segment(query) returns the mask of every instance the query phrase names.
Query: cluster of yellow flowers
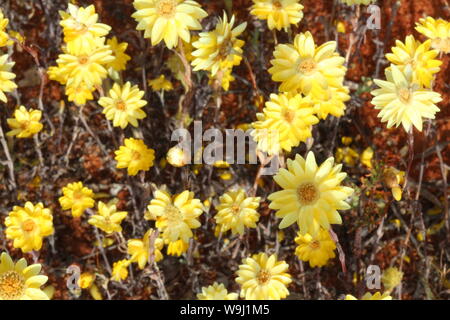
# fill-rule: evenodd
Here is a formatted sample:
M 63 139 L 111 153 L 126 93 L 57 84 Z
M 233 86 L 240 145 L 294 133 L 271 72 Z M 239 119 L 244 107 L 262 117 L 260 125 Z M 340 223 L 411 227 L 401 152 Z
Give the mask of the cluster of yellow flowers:
M 290 152 L 292 147 L 298 146 L 301 142 L 305 142 L 311 135 L 312 126 L 318 123 L 320 119 L 324 119 L 330 114 L 337 117 L 344 115 L 345 101 L 350 99 L 348 88 L 343 85 L 346 69 L 343 65 L 345 59 L 337 54 L 335 41 L 329 41 L 317 47 L 310 32 L 297 34 L 292 44 L 280 44 L 275 47 L 274 58 L 271 62 L 272 66 L 269 70 L 273 80 L 281 83 L 279 88 L 280 93 L 270 95 L 270 101 L 266 102 L 263 112 L 257 114 L 257 121 L 252 124 L 254 130 L 251 135 L 257 141 L 259 150 L 266 152 L 270 155 L 276 155 L 283 150 Z
M 375 79 L 374 81 L 380 88 L 372 91 L 373 98 L 372 103 L 376 109 L 381 110 L 378 115 L 382 122 L 387 122 L 387 128 L 402 125 L 406 132 L 411 132 L 413 125 L 417 130 L 422 131 L 423 119 L 435 119 L 435 113 L 441 110 L 435 105 L 443 100 L 441 95 L 432 89 L 435 76 L 440 70 L 442 61 L 435 59 L 439 53 L 450 53 L 450 23 L 441 19 L 435 20 L 429 17 L 417 23 L 416 30 L 430 38 L 422 43 L 415 39 L 412 35 L 408 35 L 404 43 L 397 39 L 396 46 L 392 48 L 392 53 L 386 54 L 386 58 L 392 63 L 385 71 L 386 81 Z

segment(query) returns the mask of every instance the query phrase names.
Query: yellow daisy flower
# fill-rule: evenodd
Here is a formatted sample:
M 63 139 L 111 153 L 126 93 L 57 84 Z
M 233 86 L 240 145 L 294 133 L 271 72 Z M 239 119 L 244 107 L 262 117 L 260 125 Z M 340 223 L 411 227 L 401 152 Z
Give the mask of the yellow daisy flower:
M 207 14 L 196 1 L 190 0 L 136 0 L 132 3 L 137 11 L 131 16 L 138 22 L 137 30 L 144 30 L 144 37 L 151 39 L 152 45 L 156 45 L 163 40 L 168 48 L 171 49 L 177 46 L 179 37 L 186 42 L 190 42 L 190 30 L 201 30 L 200 20 L 206 17 Z
M 314 109 L 310 99 L 304 97 L 300 94 L 293 95 L 285 93 L 279 94 L 270 94 L 270 101 L 266 102 L 266 106 L 263 110 L 263 116 L 259 116 L 260 119 L 264 119 L 262 124 L 257 122 L 253 124 L 255 131 L 266 129 L 276 131 L 281 148 L 289 152 L 291 148 L 297 146 L 311 136 L 311 127 L 319 121 L 314 115 Z M 251 134 L 257 143 L 262 138 L 268 138 L 264 136 L 260 136 L 256 133 Z
M 153 149 L 148 148 L 145 144 L 143 140 L 131 138 L 127 138 L 124 142 L 125 145 L 120 147 L 120 149 L 115 151 L 115 159 L 118 163 L 117 164 L 117 168 L 127 168 L 128 174 L 131 176 L 136 175 L 140 170 L 147 171 L 153 166 L 153 162 L 155 158 Z
M 202 287 L 202 292 L 197 294 L 198 301 L 199 300 L 237 300 L 238 298 L 238 294 L 234 293 L 229 293 L 223 284 L 220 284 L 216 282 L 214 282 L 214 284 L 207 287 Z
M 373 296 L 370 292 L 366 292 L 360 300 L 392 300 L 392 298 L 389 294 L 388 292 L 382 294 L 379 292 L 374 293 Z M 349 294 L 345 296 L 345 300 L 358 300 L 357 298 Z
M 405 171 L 400 171 L 393 167 L 388 167 L 383 170 L 383 172 L 382 177 L 384 182 L 388 188 L 390 188 L 393 196 L 396 201 L 400 201 L 402 197 L 402 193 L 403 191 L 401 186 L 404 182 Z
M 23 258 L 14 263 L 10 256 L 5 252 L 3 252 L 0 257 L 0 300 L 49 300 L 48 296 L 41 288 L 48 280 L 47 276 L 39 274 L 42 268 L 40 264 L 27 265 L 27 261 Z
M 5 94 L 3 93 L 8 92 L 12 92 L 15 88 L 16 90 L 17 86 L 12 80 L 16 78 L 16 75 L 12 72 L 11 71 L 15 63 L 13 62 L 7 62 L 8 58 L 8 54 L 5 54 L 0 56 L 0 101 L 7 102 L 7 98 Z
M 291 24 L 297 25 L 303 17 L 302 9 L 305 8 L 300 4 L 300 0 L 253 0 L 253 5 L 250 13 L 258 18 L 262 20 L 267 20 L 268 26 L 270 30 L 276 29 L 280 30 L 283 28 L 286 32 Z
M 14 248 L 20 248 L 25 253 L 34 250 L 41 250 L 44 237 L 54 234 L 53 219 L 50 209 L 44 208 L 43 204 L 41 203 L 34 205 L 30 202 L 26 202 L 24 207 L 14 206 L 13 209 L 5 220 L 6 230 L 6 238 L 13 240 L 13 244 Z
M 83 82 L 90 88 L 102 84 L 102 80 L 107 77 L 106 65 L 115 59 L 110 48 L 102 43 L 103 41 L 96 40 L 98 46 L 93 49 L 92 50 L 82 54 L 76 55 L 69 53 L 60 54 L 57 60 L 58 66 L 63 74 L 67 74 L 68 78 L 72 79 L 74 87 L 79 85 Z
M 168 80 L 166 80 L 164 75 L 160 75 L 159 77 L 148 81 L 148 85 L 151 86 L 151 87 L 153 91 L 159 91 L 163 90 L 165 91 L 169 91 L 173 90 L 173 86 L 171 82 Z
M 146 118 L 146 114 L 142 109 L 148 102 L 142 99 L 145 93 L 144 91 L 140 91 L 137 85 L 131 86 L 131 82 L 126 82 L 123 87 L 116 83 L 114 84 L 107 97 L 100 97 L 99 104 L 104 108 L 103 112 L 106 116 L 107 119 L 113 121 L 113 126 L 117 127 L 126 128 L 129 123 L 136 128 L 138 125 L 138 120 Z
M 162 237 L 169 242 L 174 242 L 180 239 L 187 243 L 189 242 L 189 239 L 193 237 L 193 233 L 191 229 L 197 228 L 201 225 L 198 218 L 203 212 L 201 200 L 194 198 L 194 193 L 187 190 L 173 196 L 168 192 L 164 190 L 156 190 L 154 194 L 154 198 L 147 207 L 148 211 L 145 217 L 148 220 L 152 218 L 156 218 L 156 226 L 162 233 Z
M 84 272 L 82 273 L 81 273 L 79 278 L 78 281 L 78 286 L 82 289 L 87 289 L 91 288 L 94 283 L 96 276 L 91 272 Z
M 421 18 L 416 25 L 416 30 L 432 40 L 432 47 L 444 53 L 450 53 L 450 22 L 442 19 L 435 19 L 431 17 Z
M 326 89 L 321 89 L 316 88 L 311 91 L 311 100 L 313 101 L 314 105 L 315 112 L 320 119 L 326 119 L 329 114 L 336 117 L 340 117 L 344 115 L 346 107 L 345 102 L 350 100 L 349 90 L 346 86 L 332 87 L 330 86 Z
M 112 68 L 116 71 L 121 71 L 126 69 L 127 62 L 132 59 L 131 58 L 131 57 L 125 53 L 128 46 L 128 42 L 123 42 L 119 43 L 117 37 L 115 37 L 115 36 L 110 39 L 107 40 L 107 44 L 110 48 L 112 50 L 113 56 L 116 58 L 106 66 Z
M 106 204 L 101 201 L 98 204 L 98 215 L 93 215 L 89 218 L 88 223 L 100 229 L 106 233 L 111 234 L 115 232 L 121 232 L 122 230 L 121 224 L 122 220 L 126 218 L 129 212 L 123 211 L 117 211 L 116 205 L 112 204 Z
M 73 81 L 71 78 L 67 83 L 66 87 L 65 92 L 68 98 L 68 101 L 74 102 L 76 105 L 80 106 L 85 105 L 87 101 L 90 101 L 94 99 L 93 93 L 95 89 L 96 88 L 87 86 L 84 82 L 79 83 L 77 86 L 73 85 Z
M 405 44 L 398 40 L 396 40 L 396 46 L 391 48 L 393 53 L 386 54 L 386 58 L 400 69 L 402 72 L 407 65 L 411 66 L 413 73 L 413 82 L 430 89 L 435 74 L 439 72 L 442 61 L 434 59 L 440 53 L 436 50 L 431 50 L 431 40 L 421 43 L 415 40 L 413 36 L 410 35 L 406 37 Z
M 240 64 L 242 57 L 244 41 L 236 38 L 245 30 L 247 23 L 245 22 L 233 28 L 235 21 L 234 14 L 229 21 L 225 12 L 222 20 L 220 17 L 218 23 L 215 29 L 209 32 L 203 32 L 199 34 L 200 39 L 192 44 L 196 50 L 191 53 L 195 58 L 192 62 L 195 71 L 204 70 L 210 71 L 212 76 L 215 76 L 219 69 L 227 67 L 230 68 Z
M 98 38 L 105 37 L 112 28 L 106 24 L 98 23 L 98 14 L 96 14 L 94 5 L 91 5 L 85 8 L 68 3 L 68 12 L 62 11 L 59 12 L 62 19 L 59 24 L 63 27 L 64 39 L 68 52 L 77 55 L 87 54 L 93 51 L 96 47 L 96 39 Z
M 64 70 L 58 66 L 50 66 L 47 71 L 47 73 L 49 77 L 50 80 L 53 80 L 58 82 L 63 85 L 67 85 L 66 84 L 68 80 L 68 74 L 67 74 L 63 72 Z
M 167 250 L 167 254 L 173 256 L 180 256 L 187 251 L 189 247 L 189 243 L 184 241 L 180 239 L 174 242 L 165 241 L 168 245 Z
M 215 76 L 210 75 L 208 72 L 209 80 L 210 78 L 209 83 L 210 85 L 214 85 L 217 87 L 222 87 L 224 91 L 228 91 L 230 86 L 230 83 L 234 81 L 235 79 L 232 75 L 232 68 L 228 67 L 227 68 L 223 68 L 219 69 Z
M 134 239 L 128 240 L 128 253 L 131 257 L 130 262 L 138 263 L 138 265 L 141 270 L 145 268 L 146 264 L 148 263 L 150 251 L 154 253 L 154 261 L 157 262 L 162 260 L 163 256 L 160 250 L 163 248 L 164 244 L 162 239 L 158 237 L 154 238 L 153 248 L 150 248 L 150 241 L 152 236 L 155 231 L 153 229 L 149 229 L 144 235 L 143 239 Z
M 342 165 L 334 165 L 334 158 L 329 158 L 318 167 L 313 152 L 308 152 L 306 159 L 297 154 L 295 160 L 287 159 L 287 169 L 282 168 L 274 177 L 275 182 L 283 188 L 283 190 L 270 194 L 268 198 L 271 202 L 269 208 L 277 210 L 276 216 L 282 218 L 279 228 L 285 228 L 297 222 L 302 235 L 309 233 L 314 237 L 319 231 L 321 227 L 326 230 L 330 230 L 330 224 L 341 224 L 342 220 L 337 210 L 348 210 L 350 207 L 344 200 L 353 194 L 353 189 L 339 185 L 346 178 L 346 173 L 341 172 Z
M 14 113 L 14 118 L 8 118 L 7 122 L 9 126 L 12 130 L 6 133 L 9 136 L 15 136 L 18 138 L 28 138 L 33 136 L 42 130 L 43 125 L 40 121 L 43 113 L 39 110 L 31 109 L 27 110 L 24 106 L 20 106 Z
M 382 282 L 386 290 L 389 292 L 391 291 L 400 284 L 403 277 L 403 272 L 401 272 L 398 268 L 394 267 L 390 267 L 383 272 L 382 277 Z
M 315 87 L 326 89 L 330 86 L 337 87 L 341 86 L 346 69 L 343 65 L 345 59 L 336 52 L 336 41 L 331 41 L 327 42 L 316 48 L 313 37 L 310 32 L 297 34 L 293 44 L 280 44 L 275 47 L 274 58 L 271 62 L 272 66 L 269 70 L 273 81 L 281 82 L 280 91 L 287 92 L 298 91 L 306 95 Z
M 264 253 L 260 253 L 247 258 L 243 260 L 236 273 L 237 275 L 236 282 L 241 285 L 240 296 L 248 300 L 279 300 L 287 297 L 289 294 L 287 287 L 292 281 L 291 276 L 286 272 L 290 266 L 284 261 L 277 261 L 277 256 L 275 255 L 268 256 Z
M 386 75 L 387 81 L 376 79 L 374 81 L 380 88 L 372 91 L 371 93 L 374 97 L 372 103 L 376 109 L 382 109 L 378 115 L 382 122 L 387 122 L 387 129 L 395 125 L 397 127 L 401 124 L 408 133 L 413 125 L 418 131 L 422 131 L 423 122 L 422 118 L 435 119 L 435 113 L 441 111 L 435 104 L 442 101 L 441 95 L 434 91 L 420 88 L 418 84 L 414 83 L 412 69 L 408 66 L 402 71 L 394 65 L 391 65 L 390 69 L 386 71 Z
M 9 23 L 9 21 L 8 19 L 4 17 L 3 11 L 0 8 L 0 47 L 3 47 L 9 44 L 10 42 L 10 40 L 7 32 L 5 32 L 7 27 Z
M 270 156 L 279 154 L 281 151 L 279 132 L 276 126 L 272 127 L 272 121 L 266 121 L 266 116 L 262 113 L 256 113 L 257 121 L 253 122 L 251 125 L 253 129 L 250 133 L 254 140 L 257 144 L 257 150 L 265 152 Z
M 175 147 L 170 148 L 168 152 L 167 151 L 166 159 L 168 163 L 175 167 L 182 167 L 186 165 L 187 163 L 187 156 L 185 151 L 181 148 L 177 146 L 173 146 Z
M 320 267 L 325 266 L 329 259 L 331 259 L 335 257 L 334 249 L 335 251 L 336 246 L 330 235 L 328 231 L 321 229 L 316 236 L 312 236 L 309 234 L 302 235 L 299 233 L 295 240 L 298 246 L 296 248 L 295 253 L 300 260 L 307 262 L 309 261 L 310 267 Z
M 231 231 L 233 235 L 238 234 L 243 236 L 245 227 L 252 228 L 256 228 L 256 224 L 259 220 L 260 215 L 257 211 L 261 198 L 259 197 L 247 197 L 244 188 L 232 191 L 228 191 L 220 197 L 220 203 L 217 207 L 217 213 L 214 218 L 216 222 L 221 228 L 221 232 Z
M 131 262 L 131 261 L 125 259 L 114 262 L 113 265 L 112 275 L 111 279 L 114 281 L 120 282 L 124 280 L 128 277 L 128 267 Z
M 82 182 L 77 182 L 73 183 L 70 183 L 66 186 L 62 188 L 63 196 L 59 197 L 59 202 L 63 210 L 71 210 L 72 216 L 76 218 L 80 217 L 86 209 L 94 207 L 95 202 L 93 198 L 94 192 L 90 189 L 84 186 Z

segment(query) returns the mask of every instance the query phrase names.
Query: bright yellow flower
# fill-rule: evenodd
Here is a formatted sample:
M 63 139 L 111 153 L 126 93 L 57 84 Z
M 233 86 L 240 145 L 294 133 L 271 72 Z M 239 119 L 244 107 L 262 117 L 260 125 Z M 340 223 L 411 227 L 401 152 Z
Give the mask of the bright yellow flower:
M 223 90 L 228 91 L 229 89 L 230 83 L 234 81 L 235 79 L 232 75 L 232 68 L 228 67 L 227 68 L 223 68 L 219 69 L 215 76 L 212 76 L 212 75 L 208 73 L 209 79 L 209 84 L 212 85 L 219 87 L 219 86 L 223 88 Z
M 402 196 L 402 189 L 401 184 L 403 184 L 404 180 L 405 173 L 404 171 L 400 171 L 393 167 L 387 167 L 383 172 L 383 180 L 387 187 L 391 189 L 392 194 L 396 201 L 400 201 Z
M 20 106 L 14 113 L 14 118 L 8 118 L 7 122 L 9 126 L 12 130 L 7 133 L 8 136 L 15 136 L 18 138 L 26 138 L 31 137 L 42 130 L 43 126 L 40 122 L 43 113 L 39 110 L 31 109 L 27 110 L 24 106 Z
M 68 74 L 67 74 L 63 72 L 64 70 L 58 66 L 50 66 L 47 71 L 47 73 L 49 77 L 50 80 L 53 80 L 58 82 L 63 85 L 64 85 L 67 83 L 68 79 Z
M 7 98 L 5 94 L 3 93 L 7 92 L 11 92 L 18 87 L 17 86 L 13 81 L 10 80 L 17 78 L 16 77 L 16 75 L 12 72 L 11 71 L 15 63 L 13 62 L 7 62 L 8 56 L 9 55 L 5 54 L 0 56 L 0 101 L 7 102 Z
M 139 268 L 142 270 L 148 262 L 149 258 L 150 251 L 152 251 L 154 255 L 154 261 L 157 262 L 162 260 L 163 256 L 161 250 L 164 245 L 164 241 L 158 237 L 154 237 L 153 233 L 156 232 L 152 229 L 149 229 L 145 234 L 142 240 L 140 239 L 134 239 L 128 240 L 128 254 L 131 256 L 130 261 L 133 262 L 138 263 Z M 153 248 L 150 248 L 150 241 L 153 237 Z
M 5 18 L 2 10 L 0 8 L 0 47 L 3 47 L 9 44 L 10 40 L 8 35 L 9 34 L 5 32 L 7 27 L 9 23 L 9 20 Z
M 403 273 L 399 269 L 394 267 L 390 267 L 383 272 L 382 277 L 382 282 L 384 286 L 385 289 L 389 292 L 391 291 L 400 284 L 403 277 Z
M 450 53 L 450 22 L 442 19 L 435 19 L 430 17 L 420 19 L 418 23 L 416 23 L 416 30 L 432 40 L 432 47 L 444 53 Z
M 434 91 L 420 88 L 419 85 L 413 82 L 413 76 L 411 67 L 407 66 L 403 72 L 395 65 L 391 65 L 390 69 L 386 71 L 386 75 L 387 81 L 375 79 L 374 81 L 380 88 L 372 91 L 371 93 L 374 97 L 372 103 L 376 109 L 382 109 L 378 115 L 382 122 L 387 122 L 387 129 L 395 125 L 397 127 L 401 124 L 408 133 L 413 125 L 417 130 L 422 131 L 423 122 L 422 118 L 435 119 L 435 113 L 441 111 L 435 104 L 442 101 L 441 95 Z
M 264 130 L 276 131 L 278 137 L 278 141 L 282 149 L 290 152 L 291 148 L 297 146 L 311 136 L 311 126 L 318 123 L 318 119 L 314 116 L 314 109 L 310 99 L 304 97 L 300 94 L 293 95 L 285 93 L 279 94 L 270 94 L 270 101 L 266 102 L 266 106 L 263 110 L 264 116 L 258 116 L 264 120 L 262 124 L 258 122 L 253 124 L 255 131 Z M 271 136 L 260 136 L 256 132 L 252 134 L 256 142 Z
M 88 221 L 88 223 L 100 229 L 108 234 L 111 234 L 115 232 L 122 232 L 121 221 L 127 217 L 128 212 L 124 211 L 117 211 L 116 205 L 112 204 L 106 204 L 101 201 L 98 204 L 98 215 L 92 215 Z
M 335 251 L 336 246 L 329 233 L 329 232 L 323 229 L 320 229 L 319 233 L 314 237 L 309 234 L 302 235 L 299 233 L 295 240 L 298 246 L 296 248 L 295 253 L 301 261 L 309 262 L 311 267 L 320 267 L 325 266 L 329 259 L 331 259 L 335 257 L 334 249 Z
M 198 301 L 199 300 L 237 300 L 238 298 L 238 294 L 234 293 L 229 293 L 223 284 L 220 284 L 216 282 L 214 282 L 214 284 L 207 287 L 202 287 L 202 292 L 197 294 Z
M 174 242 L 171 242 L 165 241 L 168 245 L 167 250 L 167 254 L 173 256 L 180 256 L 187 251 L 189 247 L 189 243 L 184 241 L 180 239 Z
M 335 157 L 336 163 L 344 163 L 347 165 L 352 167 L 356 165 L 356 161 L 359 159 L 359 155 L 357 151 L 350 147 L 337 147 Z
M 106 116 L 107 119 L 113 121 L 113 126 L 117 127 L 126 128 L 129 123 L 134 127 L 138 127 L 138 119 L 143 119 L 146 117 L 146 113 L 142 109 L 148 102 L 142 99 L 145 93 L 144 91 L 140 91 L 137 85 L 131 86 L 131 82 L 126 82 L 123 87 L 116 83 L 114 84 L 107 97 L 100 97 L 99 104 L 104 108 L 103 112 Z
M 314 104 L 315 112 L 320 119 L 326 119 L 329 114 L 336 117 L 340 117 L 343 116 L 346 108 L 345 103 L 346 101 L 350 100 L 349 92 L 348 88 L 344 86 L 334 87 L 329 86 L 327 89 L 316 88 L 311 91 L 311 98 Z
M 303 17 L 302 9 L 304 8 L 299 2 L 299 0 L 253 0 L 253 5 L 250 13 L 258 18 L 263 20 L 267 20 L 268 26 L 270 30 L 276 29 L 280 31 L 283 27 L 286 32 L 290 25 L 291 24 L 297 25 Z
M 68 101 L 74 102 L 76 105 L 80 106 L 85 105 L 87 101 L 90 101 L 94 99 L 93 93 L 96 89 L 93 87 L 89 87 L 83 82 L 76 86 L 73 85 L 73 80 L 70 79 L 67 83 L 65 92 L 68 98 Z
M 73 183 L 70 183 L 66 186 L 62 188 L 63 196 L 59 197 L 59 202 L 63 210 L 71 210 L 72 216 L 75 218 L 81 217 L 86 209 L 94 207 L 95 202 L 93 198 L 94 194 L 92 190 L 84 186 L 82 182 L 77 182 Z
M 306 159 L 297 154 L 295 160 L 287 159 L 287 169 L 282 168 L 274 177 L 275 182 L 283 188 L 283 190 L 271 194 L 268 198 L 271 202 L 269 208 L 277 210 L 277 217 L 283 218 L 279 226 L 281 229 L 287 227 L 296 222 L 298 223 L 302 235 L 308 233 L 315 237 L 321 227 L 326 230 L 330 230 L 330 224 L 341 224 L 342 220 L 337 210 L 348 210 L 350 207 L 344 200 L 353 194 L 353 189 L 339 185 L 346 178 L 346 173 L 341 172 L 342 164 L 334 165 L 334 159 L 330 157 L 318 167 L 313 152 L 308 152 Z
M 128 277 L 128 267 L 131 262 L 131 261 L 124 259 L 113 263 L 112 277 L 110 278 L 114 281 L 120 282 Z
M 265 253 L 260 253 L 247 258 L 243 260 L 236 273 L 237 275 L 236 282 L 241 285 L 240 296 L 248 300 L 279 300 L 285 298 L 289 293 L 289 292 L 286 286 L 292 282 L 291 277 L 286 271 L 288 270 L 289 266 L 285 261 L 277 261 L 277 256 L 272 254 L 269 258 Z
M 200 20 L 206 17 L 207 14 L 196 1 L 190 0 L 136 0 L 132 3 L 137 11 L 131 16 L 138 22 L 137 30 L 144 30 L 144 37 L 151 39 L 152 45 L 156 45 L 163 40 L 168 48 L 171 49 L 177 46 L 179 37 L 186 42 L 190 42 L 190 30 L 201 30 Z
M 220 197 L 220 203 L 217 207 L 217 213 L 214 218 L 217 224 L 221 226 L 221 232 L 231 231 L 233 235 L 238 234 L 243 236 L 245 227 L 252 228 L 256 228 L 256 224 L 259 220 L 260 215 L 257 211 L 261 198 L 259 197 L 247 197 L 244 188 L 232 191 L 228 191 Z
M 5 220 L 6 230 L 6 238 L 14 240 L 13 244 L 14 248 L 20 248 L 25 253 L 34 250 L 41 250 L 44 237 L 54 234 L 53 219 L 50 209 L 44 208 L 43 204 L 41 203 L 34 205 L 30 202 L 26 202 L 24 207 L 14 206 L 13 209 Z
M 125 145 L 120 147 L 120 149 L 115 151 L 116 156 L 115 159 L 118 163 L 117 164 L 117 168 L 127 168 L 128 174 L 132 176 L 137 174 L 139 170 L 147 171 L 153 166 L 153 162 L 155 158 L 153 149 L 148 148 L 145 144 L 143 140 L 131 138 L 127 138 L 124 142 Z
M 96 275 L 91 272 L 83 272 L 80 276 L 78 280 L 78 286 L 82 289 L 87 289 L 91 288 L 94 282 Z
M 96 47 L 96 39 L 98 38 L 105 37 L 111 29 L 111 27 L 105 24 L 98 23 L 98 14 L 96 14 L 94 5 L 91 5 L 85 8 L 76 6 L 69 3 L 68 8 L 68 12 L 60 11 L 61 20 L 59 24 L 63 27 L 64 39 L 68 52 L 77 55 L 87 54 L 93 51 Z
M 164 75 L 160 75 L 159 77 L 148 81 L 148 85 L 151 86 L 152 90 L 155 91 L 159 91 L 163 90 L 165 91 L 169 91 L 173 90 L 173 86 L 171 82 L 167 80 L 166 80 Z
M 279 132 L 276 126 L 272 127 L 272 121 L 266 120 L 264 113 L 256 113 L 257 121 L 251 124 L 254 130 L 251 131 L 251 135 L 257 143 L 257 150 L 265 152 L 270 156 L 279 154 L 281 150 L 281 146 L 280 141 Z
M 195 58 L 192 62 L 195 71 L 204 70 L 210 71 L 212 76 L 215 76 L 219 69 L 227 67 L 230 68 L 240 64 L 242 57 L 244 41 L 236 38 L 245 30 L 247 23 L 245 22 L 233 28 L 235 21 L 234 14 L 229 21 L 225 12 L 222 20 L 220 17 L 218 23 L 215 29 L 209 32 L 203 32 L 199 34 L 200 39 L 192 44 L 196 49 L 192 54 Z
M 177 147 L 179 146 L 175 146 L 171 148 L 168 150 L 166 157 L 168 163 L 175 167 L 182 167 L 186 165 L 187 163 L 187 156 L 183 148 Z
M 35 264 L 28 266 L 27 261 L 23 258 L 14 263 L 10 256 L 5 252 L 3 252 L 0 257 L 0 300 L 49 300 L 48 295 L 40 288 L 47 282 L 48 277 L 44 275 L 39 275 L 41 268 L 41 264 Z
M 402 72 L 407 65 L 411 66 L 413 73 L 413 82 L 430 89 L 435 74 L 439 72 L 442 61 L 435 59 L 439 53 L 437 50 L 431 50 L 431 39 L 423 43 L 416 41 L 412 35 L 406 37 L 405 43 L 403 43 L 399 40 L 396 40 L 396 46 L 391 48 L 393 53 L 386 54 L 386 58 L 395 65 L 396 65 Z
M 116 71 L 121 71 L 126 69 L 127 62 L 131 59 L 131 57 L 125 53 L 128 46 L 128 42 L 123 42 L 119 43 L 117 38 L 115 36 L 112 38 L 107 40 L 107 43 L 112 51 L 115 58 L 116 59 L 111 62 L 106 66 L 113 68 Z
M 275 47 L 274 58 L 271 62 L 272 66 L 269 70 L 273 81 L 281 82 L 280 91 L 287 92 L 298 91 L 306 95 L 314 88 L 325 89 L 329 86 L 338 87 L 342 85 L 343 79 L 346 69 L 343 65 L 345 59 L 336 52 L 336 41 L 331 41 L 327 42 L 316 48 L 313 37 L 310 32 L 297 34 L 293 44 L 280 44 Z
M 361 163 L 368 167 L 370 170 L 373 166 L 372 165 L 372 160 L 374 153 L 373 149 L 371 147 L 367 147 L 362 153 L 360 159 Z
M 375 1 L 373 0 L 342 0 L 340 1 L 348 5 L 358 5 L 362 4 L 367 5 Z
M 76 87 L 83 82 L 90 88 L 96 85 L 100 86 L 102 84 L 102 80 L 107 77 L 106 65 L 113 61 L 115 59 L 110 48 L 102 43 L 103 41 L 96 40 L 97 47 L 83 54 L 76 55 L 68 53 L 60 54 L 57 60 L 58 66 L 63 74 L 67 74 L 69 78 L 73 81 L 72 85 Z
M 362 300 L 392 300 L 392 298 L 389 294 L 388 292 L 381 294 L 380 292 L 376 292 L 376 293 L 372 295 L 370 292 L 366 292 L 361 299 Z M 345 296 L 345 300 L 358 300 L 357 298 L 349 294 Z
M 189 239 L 193 237 L 193 233 L 191 229 L 197 228 L 201 225 L 198 218 L 203 212 L 202 208 L 203 208 L 201 201 L 194 198 L 194 193 L 186 190 L 177 195 L 172 196 L 170 193 L 164 190 L 156 190 L 154 194 L 154 198 L 147 207 L 149 213 L 144 217 L 147 219 L 154 217 L 156 218 L 156 227 L 162 232 L 162 236 L 166 241 L 174 242 L 180 239 L 187 243 L 189 242 Z

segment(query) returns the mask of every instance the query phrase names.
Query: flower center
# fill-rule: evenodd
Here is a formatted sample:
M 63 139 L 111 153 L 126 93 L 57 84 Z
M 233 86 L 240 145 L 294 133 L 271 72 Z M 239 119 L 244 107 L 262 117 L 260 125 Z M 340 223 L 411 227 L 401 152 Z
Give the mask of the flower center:
M 285 120 L 289 123 L 292 123 L 293 119 L 294 121 L 295 115 L 295 111 L 290 110 L 286 110 L 283 115 Z
M 306 74 L 308 75 L 314 72 L 316 68 L 317 65 L 315 61 L 311 58 L 301 61 L 298 65 L 298 71 L 304 74 Z
M 25 120 L 21 122 L 20 125 L 20 126 L 22 130 L 26 130 L 29 126 L 31 121 L 29 120 Z
M 117 102 L 116 107 L 118 110 L 125 111 L 126 107 L 126 104 L 121 100 Z
M 141 155 L 138 151 L 134 150 L 132 150 L 131 156 L 131 160 L 136 160 L 134 161 L 140 160 L 141 156 Z
M 273 4 L 274 9 L 278 10 L 282 9 L 282 5 L 280 1 L 274 1 Z
M 233 205 L 231 209 L 234 214 L 238 214 L 240 210 L 240 206 L 238 205 Z
M 22 225 L 23 230 L 27 232 L 30 232 L 34 230 L 36 226 L 36 224 L 33 219 L 28 219 L 24 221 Z
M 271 279 L 271 275 L 269 271 L 265 270 L 261 270 L 258 275 L 257 278 L 258 281 L 260 285 L 263 285 L 267 283 Z
M 165 212 L 167 219 L 171 221 L 177 221 L 182 220 L 183 217 L 182 214 L 179 209 L 172 205 L 168 205 Z
M 406 88 L 403 88 L 398 91 L 398 94 L 399 98 L 404 104 L 409 103 L 409 102 L 411 98 L 411 93 L 410 89 Z
M 88 62 L 89 58 L 86 56 L 83 56 L 79 57 L 79 63 L 82 65 L 86 64 Z
M 320 242 L 317 240 L 313 240 L 315 241 L 312 241 L 309 245 L 311 249 L 318 249 L 320 246 Z
M 219 58 L 222 60 L 226 59 L 231 53 L 233 48 L 233 44 L 231 40 L 229 39 L 225 39 L 222 43 L 219 52 Z
M 172 0 L 163 0 L 158 3 L 157 8 L 159 14 L 166 18 L 168 18 L 172 17 L 175 13 L 176 5 L 176 1 Z
M 0 275 L 0 296 L 1 300 L 17 300 L 23 296 L 26 287 L 24 278 L 20 274 L 15 271 L 8 271 Z
M 319 195 L 318 192 L 317 188 L 311 183 L 304 183 L 299 186 L 297 190 L 298 199 L 302 205 L 308 205 L 312 204 L 317 200 Z

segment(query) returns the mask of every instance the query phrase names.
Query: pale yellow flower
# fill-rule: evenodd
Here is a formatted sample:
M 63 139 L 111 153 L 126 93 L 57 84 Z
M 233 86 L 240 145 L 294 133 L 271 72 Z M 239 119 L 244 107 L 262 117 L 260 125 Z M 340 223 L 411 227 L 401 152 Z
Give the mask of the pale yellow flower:
M 334 249 L 335 251 L 336 246 L 330 235 L 328 231 L 321 229 L 317 235 L 313 237 L 309 234 L 302 235 L 299 233 L 295 240 L 298 246 L 296 248 L 295 253 L 300 260 L 307 262 L 309 261 L 310 267 L 320 267 L 325 266 L 329 259 L 331 259 L 335 257 Z
M 132 176 L 137 174 L 140 171 L 147 171 L 153 166 L 153 162 L 155 158 L 154 154 L 155 154 L 154 150 L 147 147 L 143 140 L 131 138 L 127 138 L 124 142 L 124 146 L 122 146 L 117 150 L 115 152 L 115 159 L 117 162 L 117 168 L 127 168 L 128 174 Z
M 253 5 L 250 13 L 258 18 L 263 20 L 267 20 L 267 23 L 270 30 L 276 29 L 280 30 L 283 28 L 286 32 L 291 24 L 297 25 L 303 17 L 302 9 L 304 8 L 299 2 L 299 0 L 253 0 Z
M 111 234 L 115 232 L 122 232 L 121 221 L 127 217 L 128 212 L 124 211 L 117 211 L 116 205 L 112 204 L 106 204 L 101 201 L 98 204 L 98 215 L 93 215 L 89 218 L 88 223 L 100 229 L 106 233 Z
M 95 202 L 93 198 L 94 194 L 92 190 L 84 186 L 82 182 L 76 182 L 74 183 L 70 183 L 62 189 L 63 195 L 59 198 L 59 202 L 63 210 L 71 210 L 72 216 L 75 217 L 79 217 L 83 214 L 85 210 L 89 208 L 93 208 Z
M 43 125 L 40 121 L 43 113 L 39 110 L 31 109 L 27 110 L 24 106 L 20 106 L 14 113 L 14 118 L 8 118 L 7 122 L 9 126 L 12 130 L 6 133 L 9 136 L 15 136 L 18 138 L 28 138 L 33 136 L 42 130 Z
M 214 284 L 207 287 L 202 287 L 202 292 L 197 294 L 198 301 L 199 300 L 237 300 L 238 298 L 238 294 L 234 293 L 229 293 L 223 284 L 220 284 L 216 282 L 214 282 Z
M 163 256 L 161 250 L 164 245 L 164 241 L 160 238 L 154 235 L 155 230 L 149 229 L 144 235 L 143 239 L 134 239 L 128 240 L 128 254 L 131 256 L 130 261 L 133 262 L 138 263 L 139 268 L 142 270 L 148 262 L 150 255 L 150 251 L 153 253 L 155 262 L 162 260 Z M 151 239 L 153 242 L 153 247 L 150 246 Z

